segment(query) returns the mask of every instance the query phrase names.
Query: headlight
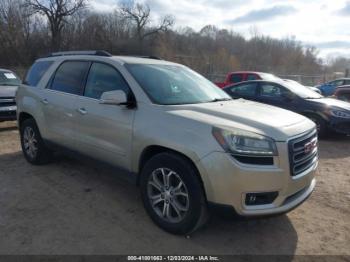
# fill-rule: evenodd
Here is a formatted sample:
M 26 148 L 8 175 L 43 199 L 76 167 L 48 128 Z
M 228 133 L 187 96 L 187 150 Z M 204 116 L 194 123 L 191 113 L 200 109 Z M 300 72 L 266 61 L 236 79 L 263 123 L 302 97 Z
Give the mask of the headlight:
M 277 155 L 277 151 L 275 143 L 272 139 L 252 132 L 241 130 L 226 130 L 214 127 L 212 132 L 214 137 L 223 148 L 228 152 L 238 155 L 245 155 L 268 156 L 272 156 Z
M 330 110 L 330 114 L 335 117 L 344 118 L 350 118 L 350 113 L 348 112 L 343 111 L 339 110 Z

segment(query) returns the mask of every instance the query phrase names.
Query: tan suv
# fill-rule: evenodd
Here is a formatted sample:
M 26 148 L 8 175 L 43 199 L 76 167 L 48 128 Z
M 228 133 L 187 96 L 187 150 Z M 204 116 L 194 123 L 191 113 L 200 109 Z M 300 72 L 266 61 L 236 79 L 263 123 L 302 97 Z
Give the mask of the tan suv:
M 18 90 L 16 99 L 18 106 L 17 114 L 23 152 L 26 159 L 33 164 L 47 164 L 55 150 L 66 150 L 114 165 L 136 181 L 140 188 L 144 205 L 152 220 L 159 226 L 169 232 L 179 234 L 190 233 L 206 221 L 208 207 L 213 206 L 227 207 L 242 216 L 255 216 L 285 213 L 297 206 L 309 196 L 315 187 L 314 175 L 318 160 L 317 145 L 317 136 L 314 123 L 302 116 L 285 110 L 242 99 L 233 100 L 215 85 L 197 73 L 182 65 L 152 58 L 112 56 L 103 51 L 91 52 L 75 52 L 55 53 L 48 57 L 37 60 L 29 71 L 23 84 Z

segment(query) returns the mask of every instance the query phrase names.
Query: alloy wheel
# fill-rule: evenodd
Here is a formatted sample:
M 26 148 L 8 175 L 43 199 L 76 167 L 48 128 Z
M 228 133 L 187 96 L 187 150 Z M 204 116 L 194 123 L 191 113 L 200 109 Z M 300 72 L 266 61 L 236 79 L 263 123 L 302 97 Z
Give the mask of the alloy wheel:
M 23 135 L 23 141 L 24 149 L 26 153 L 29 157 L 33 159 L 36 157 L 38 149 L 36 136 L 34 131 L 32 127 L 26 126 L 28 127 L 25 127 Z
M 147 190 L 148 198 L 150 202 L 152 208 L 158 216 L 167 222 L 174 223 L 178 223 L 182 221 L 186 215 L 189 209 L 189 196 L 187 188 L 184 182 L 178 174 L 174 171 L 168 168 L 158 168 L 152 172 L 148 179 Z

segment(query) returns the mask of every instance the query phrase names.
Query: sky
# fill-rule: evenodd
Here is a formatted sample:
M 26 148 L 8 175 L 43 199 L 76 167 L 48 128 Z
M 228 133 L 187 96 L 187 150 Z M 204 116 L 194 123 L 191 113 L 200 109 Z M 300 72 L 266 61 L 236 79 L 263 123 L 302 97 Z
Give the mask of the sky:
M 154 23 L 161 17 L 169 14 L 175 16 L 175 28 L 189 26 L 196 30 L 199 30 L 206 25 L 211 24 L 218 27 L 236 31 L 249 38 L 253 28 L 262 34 L 277 38 L 294 37 L 305 45 L 314 45 L 319 51 L 319 56 L 325 59 L 338 56 L 345 56 L 350 58 L 350 0 L 243 0 L 140 0 L 139 2 L 145 3 L 150 6 Z M 98 11 L 109 12 L 121 1 L 127 2 L 130 0 L 90 0 L 92 8 Z

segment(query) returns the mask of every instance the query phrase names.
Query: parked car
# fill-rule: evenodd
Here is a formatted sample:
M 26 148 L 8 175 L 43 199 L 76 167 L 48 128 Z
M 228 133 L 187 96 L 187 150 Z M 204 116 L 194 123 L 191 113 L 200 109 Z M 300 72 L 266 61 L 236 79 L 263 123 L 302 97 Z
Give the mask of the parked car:
M 44 164 L 49 161 L 54 150 L 66 151 L 96 159 L 118 167 L 124 174 L 134 178 L 141 190 L 141 195 L 146 211 L 155 223 L 169 233 L 186 234 L 196 229 L 206 221 L 208 206 L 224 207 L 243 216 L 258 216 L 285 213 L 302 203 L 313 191 L 316 182 L 314 175 L 318 160 L 316 127 L 314 123 L 301 115 L 277 108 L 243 100 L 233 100 L 223 91 L 197 73 L 182 65 L 161 60 L 121 56 L 112 56 L 103 51 L 94 52 L 57 52 L 48 57 L 37 59 L 17 93 L 18 121 L 21 145 L 24 156 L 30 164 Z
M 20 83 L 21 82 L 18 76 L 13 72 L 9 70 L 4 69 L 0 69 L 0 121 L 13 120 L 17 119 L 16 118 L 16 111 L 15 94 Z
M 237 83 L 253 80 L 271 80 L 273 81 L 279 79 L 281 79 L 272 74 L 259 72 L 251 71 L 239 71 L 235 72 L 232 72 L 227 74 L 225 81 L 226 82 L 216 82 L 215 84 L 221 88 L 223 88 L 226 86 L 231 85 Z
M 348 102 L 350 102 L 350 86 L 340 86 L 340 87 L 336 89 L 334 96 L 334 98 Z
M 303 86 L 297 85 L 291 82 L 281 81 L 260 81 L 251 81 L 226 87 L 224 89 L 232 98 L 242 98 L 259 102 L 283 108 L 304 115 L 316 123 L 317 129 L 320 136 L 326 135 L 329 131 L 333 131 L 344 134 L 350 134 L 350 103 L 345 102 L 330 98 L 326 98 L 311 90 Z
M 332 96 L 337 88 L 337 87 L 346 85 L 350 85 L 350 78 L 340 78 L 342 79 L 338 79 L 319 85 L 315 87 L 321 90 L 321 94 L 325 96 Z
M 296 85 L 298 85 L 302 87 L 306 87 L 311 90 L 319 94 L 321 94 L 321 92 L 318 88 L 310 86 L 305 86 L 298 82 L 294 80 L 288 79 L 282 79 L 285 81 L 292 83 Z

